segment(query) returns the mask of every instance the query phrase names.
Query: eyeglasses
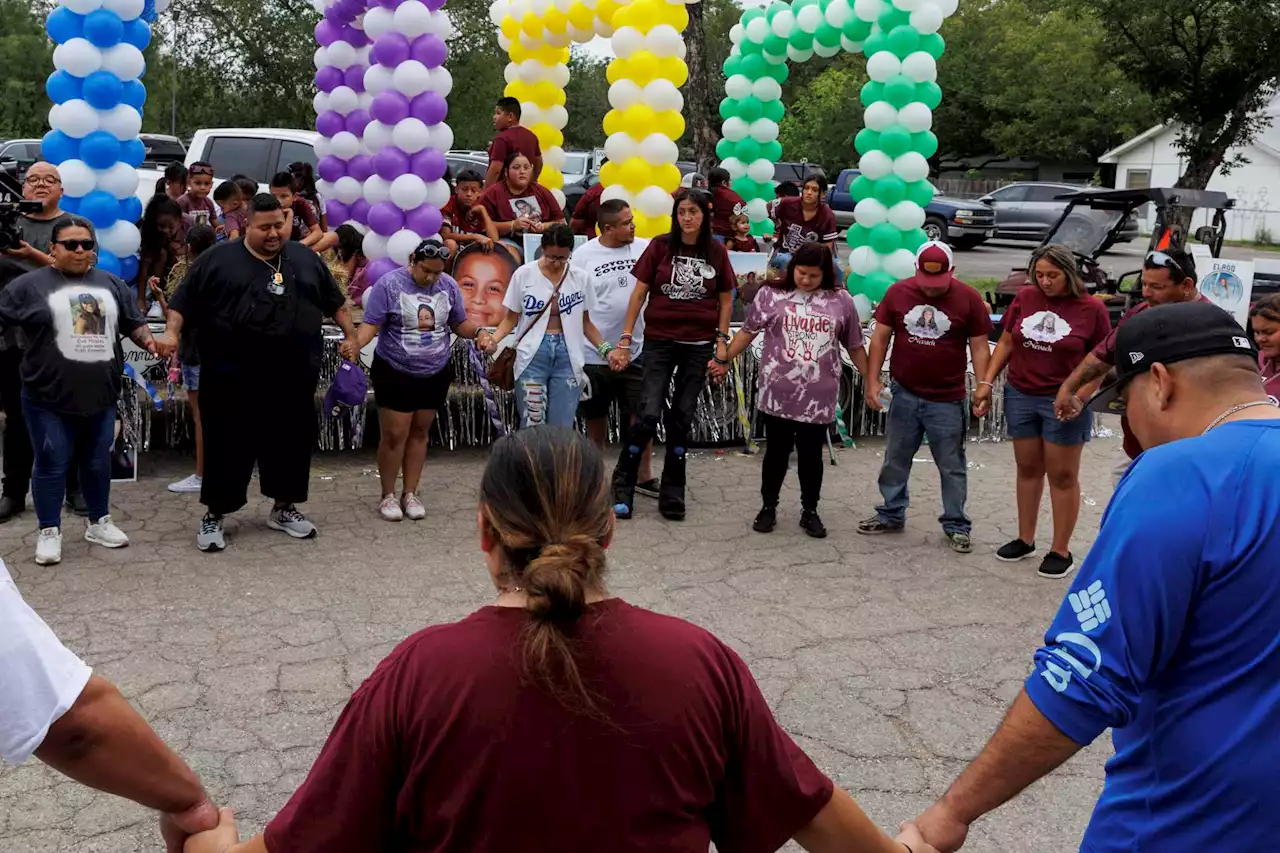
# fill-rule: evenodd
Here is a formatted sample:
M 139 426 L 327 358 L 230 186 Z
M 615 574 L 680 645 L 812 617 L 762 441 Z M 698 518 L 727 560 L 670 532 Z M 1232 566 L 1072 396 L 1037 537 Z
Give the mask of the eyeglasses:
M 59 240 L 55 242 L 68 251 L 74 252 L 80 250 L 88 252 L 95 250 L 96 242 L 92 239 L 86 239 L 82 240 Z
M 211 166 L 201 165 L 193 165 L 188 168 L 188 176 L 203 175 L 212 177 L 214 174 L 214 170 Z
M 414 260 L 435 259 L 446 261 L 451 257 L 452 253 L 449 247 L 432 241 L 425 241 L 418 246 L 413 254 Z
M 550 263 L 559 264 L 567 263 L 570 259 L 571 255 L 555 255 L 544 253 L 543 257 Z
M 1144 262 L 1144 266 L 1151 268 L 1161 268 L 1170 270 L 1183 279 L 1189 277 L 1186 271 L 1180 263 L 1170 255 L 1161 251 L 1154 251 L 1148 254 Z
M 61 183 L 60 178 L 56 176 L 40 176 L 28 176 L 23 183 L 30 186 L 38 186 L 42 185 L 51 187 L 56 186 Z

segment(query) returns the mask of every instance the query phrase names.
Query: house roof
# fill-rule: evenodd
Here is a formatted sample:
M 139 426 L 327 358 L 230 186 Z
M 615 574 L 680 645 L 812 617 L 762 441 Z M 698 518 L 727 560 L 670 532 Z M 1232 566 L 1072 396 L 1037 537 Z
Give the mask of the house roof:
M 1130 151 L 1168 131 L 1172 131 L 1175 127 L 1170 123 L 1162 123 L 1151 128 L 1103 154 L 1098 158 L 1098 162 L 1104 164 L 1113 164 Z

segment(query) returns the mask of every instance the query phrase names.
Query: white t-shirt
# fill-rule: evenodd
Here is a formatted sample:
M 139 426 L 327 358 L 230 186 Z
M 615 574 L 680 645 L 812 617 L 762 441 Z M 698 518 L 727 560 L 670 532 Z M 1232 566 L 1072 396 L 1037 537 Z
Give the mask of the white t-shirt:
M 50 727 L 73 705 L 89 680 L 92 670 L 61 643 L 48 626 L 24 601 L 1 560 L 0 562 L 0 755 L 6 763 L 17 764 L 23 762 L 41 745 Z
M 571 263 L 574 267 L 582 269 L 592 278 L 596 304 L 590 317 L 607 342 L 616 345 L 622 333 L 626 314 L 636 280 L 630 271 L 648 245 L 649 239 L 636 238 L 632 244 L 616 248 L 608 248 L 600 244 L 599 238 L 595 238 L 573 252 Z M 638 360 L 642 354 L 644 324 L 642 311 L 633 330 L 630 355 L 632 361 Z M 584 350 L 585 363 L 601 365 L 606 362 L 588 342 Z
M 515 337 L 523 336 L 518 347 L 514 375 L 517 380 L 533 359 L 541 344 L 551 318 L 552 310 L 542 311 L 555 286 L 541 271 L 537 260 L 519 267 L 512 277 L 503 301 L 504 307 L 520 313 L 520 321 L 514 333 Z M 575 376 L 580 386 L 585 386 L 583 351 L 586 344 L 583 319 L 584 314 L 595 315 L 595 295 L 588 273 L 571 265 L 566 268 L 565 277 L 559 291 L 558 302 L 561 323 L 566 344 Z M 535 326 L 525 333 L 541 311 L 542 315 Z

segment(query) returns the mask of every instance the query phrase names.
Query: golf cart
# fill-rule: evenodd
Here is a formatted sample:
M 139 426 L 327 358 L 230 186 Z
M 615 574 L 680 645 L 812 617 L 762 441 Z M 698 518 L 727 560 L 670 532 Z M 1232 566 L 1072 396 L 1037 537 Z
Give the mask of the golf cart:
M 1141 267 L 1112 278 L 1102 266 L 1099 258 L 1118 241 L 1127 220 L 1143 205 L 1154 204 L 1156 212 L 1155 226 L 1148 245 L 1149 250 L 1184 246 L 1189 238 L 1174 215 L 1176 208 L 1204 209 L 1214 211 L 1211 223 L 1196 230 L 1194 239 L 1207 246 L 1214 259 L 1219 256 L 1226 233 L 1226 212 L 1235 205 L 1223 192 L 1165 188 L 1086 191 L 1058 196 L 1069 203 L 1062 215 L 1040 245 L 1061 244 L 1070 248 L 1077 257 L 1087 289 L 1104 300 L 1111 313 L 1113 324 L 1141 297 Z M 1025 269 L 1016 269 L 987 296 L 994 314 L 1004 313 L 1020 288 L 1031 283 Z

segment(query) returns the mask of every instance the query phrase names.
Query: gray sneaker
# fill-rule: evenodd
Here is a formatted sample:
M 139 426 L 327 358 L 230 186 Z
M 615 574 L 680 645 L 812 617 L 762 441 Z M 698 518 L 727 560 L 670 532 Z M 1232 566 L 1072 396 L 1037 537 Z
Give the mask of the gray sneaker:
M 969 534 L 958 532 L 945 532 L 945 535 L 952 550 L 957 553 L 964 554 L 972 553 L 972 543 Z
M 282 531 L 294 538 L 303 539 L 312 538 L 317 535 L 317 529 L 292 503 L 280 509 L 273 509 L 266 524 L 270 529 Z
M 223 518 L 208 513 L 202 518 L 197 536 L 197 548 L 203 552 L 217 552 L 223 550 L 225 546 L 223 523 Z

